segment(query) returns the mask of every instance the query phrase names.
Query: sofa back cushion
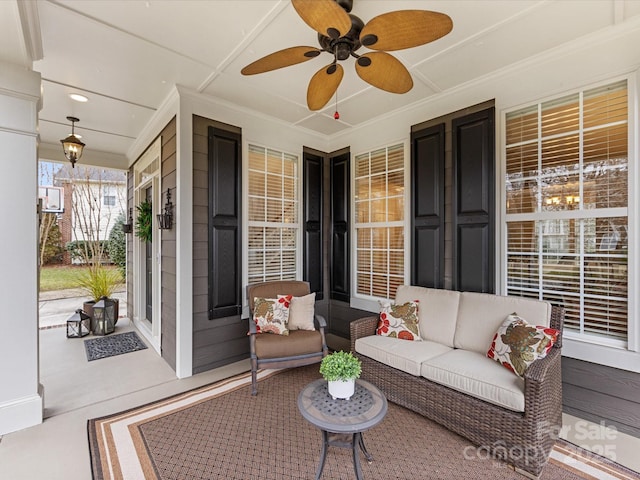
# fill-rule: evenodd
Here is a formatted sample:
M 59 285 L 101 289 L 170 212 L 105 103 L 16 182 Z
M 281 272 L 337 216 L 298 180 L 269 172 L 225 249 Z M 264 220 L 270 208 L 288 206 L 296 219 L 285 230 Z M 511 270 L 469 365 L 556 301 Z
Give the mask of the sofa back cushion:
M 460 293 L 455 291 L 414 286 L 402 285 L 397 289 L 395 303 L 400 304 L 410 301 L 419 300 L 418 314 L 420 335 L 422 339 L 436 342 L 449 347 L 454 347 L 454 336 L 456 328 L 456 319 L 458 315 L 458 308 Z
M 502 296 L 470 292 L 461 292 L 460 297 L 460 302 L 454 340 L 454 347 L 485 354 L 491 345 L 493 337 L 500 326 L 510 314 L 515 313 L 532 325 L 549 326 L 551 315 L 551 304 L 545 301 L 516 297 Z

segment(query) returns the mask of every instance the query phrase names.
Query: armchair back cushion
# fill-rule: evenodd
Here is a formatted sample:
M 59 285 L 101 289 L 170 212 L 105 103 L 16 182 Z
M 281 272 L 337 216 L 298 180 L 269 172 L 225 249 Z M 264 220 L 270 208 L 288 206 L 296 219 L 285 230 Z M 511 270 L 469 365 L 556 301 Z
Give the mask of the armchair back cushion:
M 254 308 L 254 300 L 256 297 L 261 298 L 277 298 L 278 295 L 292 295 L 296 297 L 300 297 L 310 294 L 309 282 L 286 280 L 282 281 L 274 281 L 247 286 L 248 303 L 251 314 L 253 314 Z

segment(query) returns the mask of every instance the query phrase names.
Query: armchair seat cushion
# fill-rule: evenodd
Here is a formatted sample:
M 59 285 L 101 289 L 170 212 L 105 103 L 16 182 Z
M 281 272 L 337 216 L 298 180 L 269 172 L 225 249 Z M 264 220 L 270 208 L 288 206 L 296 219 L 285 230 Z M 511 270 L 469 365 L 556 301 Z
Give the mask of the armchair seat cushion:
M 299 330 L 289 331 L 289 335 L 285 336 L 265 333 L 256 335 L 256 354 L 259 359 L 269 359 L 293 356 L 323 352 L 323 343 L 321 333 L 317 331 Z

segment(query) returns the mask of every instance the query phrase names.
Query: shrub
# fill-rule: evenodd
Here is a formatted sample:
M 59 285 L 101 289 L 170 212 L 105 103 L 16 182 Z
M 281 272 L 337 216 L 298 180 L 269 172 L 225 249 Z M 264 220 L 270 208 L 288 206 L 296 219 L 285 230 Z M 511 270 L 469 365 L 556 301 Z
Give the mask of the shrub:
M 44 232 L 42 226 L 41 229 L 40 245 L 41 251 L 41 265 L 61 264 L 64 251 L 61 241 L 61 233 L 57 221 L 56 215 L 53 213 L 45 213 L 42 222 L 43 225 L 49 223 L 49 228 Z
M 125 222 L 125 217 L 122 212 L 117 218 L 114 225 L 111 230 L 109 236 L 108 254 L 110 259 L 118 268 L 122 277 L 126 278 L 126 239 L 122 227 Z
M 94 251 L 104 252 L 108 254 L 108 240 L 99 241 L 99 246 L 92 245 L 93 241 L 78 240 L 74 241 L 68 242 L 65 247 L 70 254 L 72 260 L 81 263 L 91 263 L 93 259 Z

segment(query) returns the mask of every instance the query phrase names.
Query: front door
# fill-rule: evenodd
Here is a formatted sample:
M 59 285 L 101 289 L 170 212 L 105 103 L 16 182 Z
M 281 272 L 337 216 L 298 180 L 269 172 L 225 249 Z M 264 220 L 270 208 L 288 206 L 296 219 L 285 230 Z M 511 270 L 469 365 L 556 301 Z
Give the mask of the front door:
M 138 206 L 146 202 L 151 204 L 151 214 L 152 233 L 150 239 L 143 239 L 138 236 L 134 237 L 133 247 L 134 267 L 134 283 L 133 320 L 136 327 L 158 353 L 161 353 L 161 322 L 160 307 L 161 303 L 160 292 L 160 234 L 155 216 L 160 211 L 160 163 L 161 145 L 158 140 L 147 151 L 134 166 L 134 205 Z
M 153 321 L 153 264 L 154 260 L 153 255 L 153 241 L 151 242 L 145 242 L 145 283 L 144 287 L 145 291 L 145 302 L 146 320 L 152 323 Z M 150 186 L 145 189 L 145 199 L 153 205 L 153 187 Z

